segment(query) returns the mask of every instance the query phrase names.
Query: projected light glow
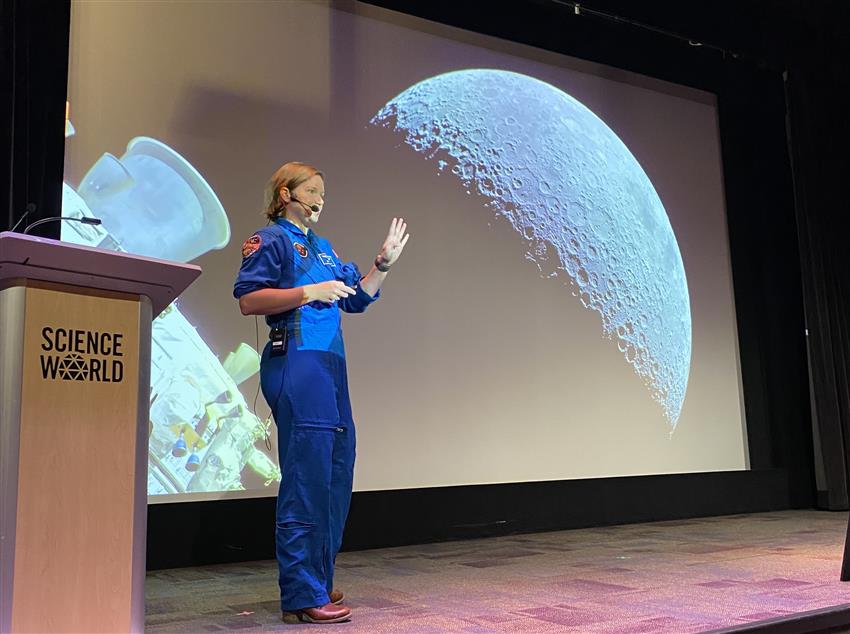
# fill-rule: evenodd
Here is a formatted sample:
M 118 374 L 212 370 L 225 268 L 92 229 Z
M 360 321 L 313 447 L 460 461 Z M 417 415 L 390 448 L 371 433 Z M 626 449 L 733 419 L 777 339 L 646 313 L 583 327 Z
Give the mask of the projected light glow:
M 365 315 L 343 317 L 348 375 L 358 446 L 355 492 L 738 470 L 749 468 L 716 94 L 360 3 L 272 2 L 158 3 L 74 2 L 70 36 L 69 99 L 63 214 L 102 218 L 102 226 L 64 223 L 62 238 L 91 246 L 198 264 L 204 274 L 152 324 L 148 500 L 153 503 L 270 496 L 278 490 L 277 432 L 259 389 L 259 351 L 267 340 L 263 319 L 245 318 L 231 295 L 244 241 L 264 225 L 263 187 L 283 161 L 303 161 L 323 170 L 329 197 L 317 231 L 365 272 L 394 214 L 404 216 L 414 240 L 390 275 L 381 301 Z M 299 89 L 278 80 L 282 60 L 298 60 Z M 287 38 L 279 38 L 279 24 L 288 24 Z
M 486 197 L 488 207 L 504 218 L 529 242 L 527 257 L 550 277 L 559 278 L 566 272 L 569 284 L 585 307 L 600 314 L 604 336 L 616 340 L 619 349 L 661 407 L 672 432 L 677 425 L 687 387 L 691 360 L 691 319 L 688 288 L 680 251 L 664 207 L 646 173 L 619 137 L 587 107 L 566 93 L 540 80 L 509 71 L 476 69 L 446 73 L 418 83 L 393 98 L 370 122 L 403 133 L 406 144 L 429 159 L 437 159 L 440 172 L 450 167 L 467 191 Z

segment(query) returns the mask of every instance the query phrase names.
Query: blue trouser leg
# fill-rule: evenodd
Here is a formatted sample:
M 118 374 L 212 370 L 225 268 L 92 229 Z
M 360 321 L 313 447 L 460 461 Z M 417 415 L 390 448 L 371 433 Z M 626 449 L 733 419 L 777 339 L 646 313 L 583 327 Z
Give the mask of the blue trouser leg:
M 332 469 L 332 484 L 330 526 L 331 555 L 330 560 L 331 571 L 333 571 L 334 561 L 340 549 L 345 525 L 349 510 L 353 483 L 353 474 L 356 450 L 356 437 L 348 390 L 345 360 L 337 357 L 336 378 L 336 399 L 340 420 L 340 426 L 344 431 L 339 434 L 334 447 Z M 326 588 L 329 593 L 333 588 L 333 572 L 330 573 Z
M 333 561 L 339 546 L 350 499 L 354 457 L 354 430 L 348 402 L 344 360 L 330 352 L 290 350 L 285 357 L 270 358 L 265 350 L 261 367 L 261 377 L 264 396 L 271 403 L 278 429 L 278 442 L 282 479 L 278 497 L 276 524 L 276 553 L 280 570 L 281 608 L 288 611 L 324 605 L 333 583 Z

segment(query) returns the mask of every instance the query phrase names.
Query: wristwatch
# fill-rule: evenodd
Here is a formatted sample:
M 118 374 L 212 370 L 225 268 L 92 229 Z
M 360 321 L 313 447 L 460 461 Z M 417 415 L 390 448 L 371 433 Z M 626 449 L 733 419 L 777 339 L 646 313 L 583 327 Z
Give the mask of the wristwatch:
M 384 260 L 382 259 L 380 253 L 375 257 L 374 265 L 378 271 L 383 272 L 387 272 L 390 268 L 390 266 L 386 264 Z

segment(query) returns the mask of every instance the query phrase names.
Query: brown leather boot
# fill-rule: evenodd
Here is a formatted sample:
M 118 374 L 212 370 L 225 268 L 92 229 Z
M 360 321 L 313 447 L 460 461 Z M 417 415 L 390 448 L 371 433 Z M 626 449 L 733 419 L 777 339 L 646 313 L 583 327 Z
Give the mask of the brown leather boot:
M 333 605 L 338 605 L 343 602 L 345 596 L 343 592 L 335 589 L 333 589 L 329 595 L 330 601 Z
M 303 609 L 292 612 L 282 612 L 282 619 L 285 623 L 294 624 L 301 622 L 320 624 L 338 623 L 349 619 L 351 612 L 350 608 L 329 603 L 323 606 Z

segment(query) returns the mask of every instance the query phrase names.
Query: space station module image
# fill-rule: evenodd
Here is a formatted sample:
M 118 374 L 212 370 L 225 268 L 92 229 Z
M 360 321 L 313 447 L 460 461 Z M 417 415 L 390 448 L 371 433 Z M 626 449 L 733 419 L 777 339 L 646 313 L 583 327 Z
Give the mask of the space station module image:
M 238 386 L 259 371 L 259 356 L 255 348 L 243 342 L 221 361 L 180 310 L 179 299 L 154 319 L 152 329 L 148 495 L 244 490 L 246 477 L 269 486 L 280 481 L 281 474 L 267 441 L 270 421 L 261 421 L 250 409 Z M 64 182 L 62 216 L 100 218 L 102 226 L 63 221 L 61 239 L 71 243 L 186 263 L 211 250 L 223 248 L 230 240 L 229 218 L 213 190 L 191 164 L 165 144 L 146 136 L 131 139 L 122 158 L 106 153 L 90 168 L 77 189 Z M 65 136 L 74 134 L 69 121 Z

